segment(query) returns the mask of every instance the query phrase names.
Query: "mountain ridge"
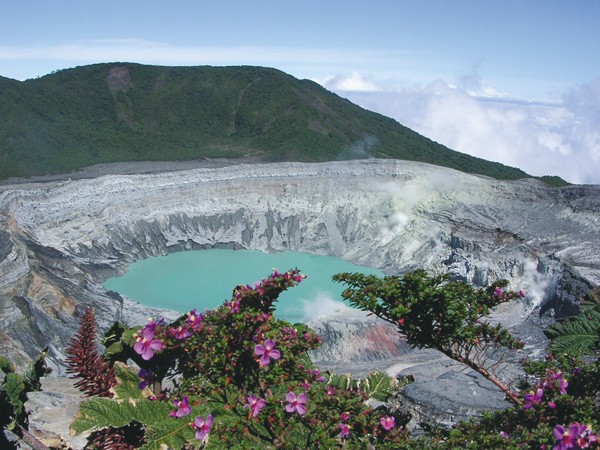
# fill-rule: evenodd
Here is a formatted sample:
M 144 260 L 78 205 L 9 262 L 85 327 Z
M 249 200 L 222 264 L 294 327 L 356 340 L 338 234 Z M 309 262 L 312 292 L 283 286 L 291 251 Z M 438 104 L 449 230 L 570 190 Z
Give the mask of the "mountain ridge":
M 467 172 L 507 179 L 531 177 L 522 170 L 454 151 L 423 136 L 388 117 L 364 109 L 308 80 L 300 80 L 277 69 L 251 66 L 214 67 L 210 66 L 179 67 L 153 66 L 130 63 L 102 63 L 61 70 L 39 78 L 21 81 L 0 77 L 0 114 L 4 119 L 0 126 L 0 179 L 67 172 L 106 162 L 196 160 L 207 158 L 257 158 L 265 162 L 295 161 L 312 162 L 373 158 L 398 159 L 426 162 Z

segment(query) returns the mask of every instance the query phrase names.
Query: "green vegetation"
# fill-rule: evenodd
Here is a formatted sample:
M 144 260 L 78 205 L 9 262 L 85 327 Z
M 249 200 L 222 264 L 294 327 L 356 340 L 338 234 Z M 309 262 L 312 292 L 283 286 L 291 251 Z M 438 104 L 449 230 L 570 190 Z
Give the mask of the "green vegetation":
M 539 179 L 549 186 L 556 187 L 562 187 L 570 185 L 570 183 L 569 183 L 560 177 L 556 176 L 552 176 L 544 175 L 546 176 L 536 177 Z
M 45 348 L 42 352 L 21 374 L 17 373 L 12 363 L 7 359 L 1 356 L 0 357 L 0 448 L 13 448 L 13 444 L 8 441 L 5 430 L 10 432 L 31 444 L 36 440 L 28 433 L 29 423 L 28 413 L 25 409 L 28 393 L 41 390 L 40 378 L 50 373 L 51 369 L 46 367 L 45 359 L 49 348 Z
M 568 353 L 579 354 L 592 354 L 595 352 L 600 352 L 600 287 L 589 292 L 581 303 L 581 310 L 578 316 L 570 317 L 562 320 L 545 330 L 546 335 L 552 340 L 549 350 L 556 354 Z
M 22 82 L 0 77 L 0 178 L 21 177 L 53 173 L 64 173 L 98 163 L 125 161 L 156 161 L 195 160 L 211 157 L 243 158 L 252 157 L 265 161 L 294 161 L 313 162 L 376 157 L 420 161 L 502 179 L 517 179 L 529 176 L 523 171 L 454 151 L 430 140 L 386 117 L 363 109 L 307 80 L 298 80 L 278 70 L 258 67 L 166 67 L 116 63 L 91 65 L 56 72 L 43 77 Z
M 564 354 L 525 364 L 527 377 L 519 382 L 519 390 L 512 392 L 494 376 L 486 360 L 505 351 L 523 346 L 504 327 L 487 325 L 486 316 L 495 305 L 523 297 L 523 293 L 507 290 L 504 280 L 482 290 L 443 276 L 430 277 L 421 269 L 401 277 L 380 277 L 341 273 L 334 278 L 350 286 L 343 294 L 351 303 L 394 324 L 413 346 L 435 348 L 478 371 L 505 392 L 515 406 L 449 428 L 423 423 L 424 434 L 412 437 L 406 427 L 411 414 L 386 403 L 374 409 L 365 402 L 369 397 L 386 401 L 405 385 L 376 371 L 363 380 L 318 371 L 306 354 L 321 342 L 312 330 L 301 324 L 292 325 L 273 316 L 274 304 L 281 292 L 301 282 L 303 277 L 296 269 L 283 273 L 276 272 L 253 286 L 236 286 L 231 299 L 215 310 L 199 314 L 194 310 L 171 323 L 152 319 L 144 327 L 128 328 L 118 323 L 108 331 L 103 342 L 106 348 L 104 361 L 93 358 L 99 371 L 107 371 L 106 364 L 110 360 L 116 377 L 102 377 L 101 396 L 84 401 L 71 429 L 78 433 L 90 432 L 90 448 L 135 448 L 294 449 L 298 448 L 325 449 L 563 449 L 598 448 L 599 405 L 596 400 L 600 390 L 597 380 L 600 375 L 597 343 L 587 358 Z M 73 340 L 73 363 L 84 369 L 72 371 L 85 379 L 93 374 L 80 349 L 91 348 L 92 333 L 82 331 L 94 315 L 88 312 L 82 319 L 82 328 Z M 132 360 L 140 367 L 135 369 L 123 363 Z M 89 383 L 77 383 L 83 391 Z
M 429 277 L 424 270 L 417 270 L 402 277 L 388 276 L 381 278 L 371 275 L 343 273 L 333 276 L 334 281 L 341 282 L 349 286 L 342 295 L 353 306 L 372 313 L 397 327 L 400 333 L 406 337 L 408 343 L 419 348 L 434 348 L 447 356 L 472 368 L 494 383 L 517 405 L 519 400 L 501 380 L 495 370 L 502 365 L 500 360 L 488 358 L 490 354 L 497 354 L 501 348 L 517 350 L 523 347 L 523 343 L 512 336 L 509 331 L 500 324 L 493 326 L 484 320 L 490 313 L 492 308 L 525 295 L 521 292 L 504 291 L 507 281 L 500 281 L 492 284 L 486 289 L 476 289 L 462 281 L 452 281 L 445 275 Z
M 550 332 L 552 352 L 543 359 L 523 363 L 527 375 L 518 382 L 516 391 L 507 391 L 500 381 L 497 385 L 513 403 L 513 407 L 448 427 L 422 423 L 423 432 L 415 437 L 407 428 L 411 412 L 387 402 L 411 380 L 398 381 L 376 371 L 362 380 L 317 370 L 306 353 L 320 344 L 320 338 L 306 326 L 278 320 L 273 316 L 274 304 L 281 293 L 304 279 L 296 268 L 284 273 L 276 272 L 253 286 L 236 286 L 231 299 L 215 310 L 198 313 L 194 310 L 171 323 L 152 319 L 143 327 L 128 328 L 117 322 L 104 336 L 105 355 L 98 354 L 95 316 L 90 309 L 81 317 L 81 327 L 69 344 L 69 371 L 80 380 L 75 384 L 91 398 L 83 402 L 71 426 L 73 433 L 88 433 L 88 449 L 160 448 L 269 449 L 440 449 L 597 449 L 599 445 L 600 407 L 600 343 L 598 339 L 598 288 L 588 295 L 580 316 L 560 323 Z M 436 348 L 494 381 L 495 376 L 478 354 L 488 358 L 520 345 L 504 327 L 487 325 L 485 317 L 493 306 L 522 297 L 524 293 L 507 290 L 503 280 L 485 289 L 475 289 L 465 283 L 417 270 L 404 276 L 381 278 L 359 274 L 338 274 L 335 279 L 350 286 L 343 294 L 351 303 L 394 324 L 412 346 Z M 39 378 L 49 372 L 44 363 L 46 350 L 19 376 L 9 361 L 0 357 L 1 448 L 17 448 L 20 442 L 6 439 L 8 430 L 34 448 L 47 448 L 28 431 L 28 414 L 24 407 L 28 392 L 40 389 Z M 373 409 L 368 399 L 375 398 L 384 403 Z
M 350 448 L 363 448 L 369 444 L 399 443 L 406 440 L 406 433 L 402 426 L 407 416 L 372 409 L 364 403 L 370 395 L 385 399 L 394 389 L 395 381 L 380 373 L 374 373 L 360 381 L 321 372 L 313 366 L 307 352 L 318 347 L 321 339 L 306 326 L 278 320 L 273 316 L 275 302 L 283 291 L 294 286 L 304 278 L 297 269 L 282 273 L 277 272 L 253 286 L 236 286 L 232 299 L 215 310 L 198 313 L 194 310 L 169 324 L 161 320 L 151 320 L 143 327 L 128 328 L 118 325 L 110 329 L 104 341 L 107 359 L 115 362 L 116 386 L 107 377 L 104 391 L 114 397 L 93 398 L 83 403 L 71 427 L 78 433 L 89 432 L 101 449 L 115 440 L 145 449 L 195 447 L 245 449 L 305 448 L 309 449 L 336 448 L 341 443 Z M 80 341 L 92 338 L 88 333 L 78 333 L 75 348 L 89 348 L 88 344 Z M 93 373 L 85 368 L 85 358 L 80 355 L 72 358 L 85 369 L 77 371 L 86 378 Z M 120 362 L 134 360 L 140 369 L 132 372 Z M 142 433 L 130 433 L 130 429 L 137 424 Z M 96 361 L 99 371 L 102 363 Z

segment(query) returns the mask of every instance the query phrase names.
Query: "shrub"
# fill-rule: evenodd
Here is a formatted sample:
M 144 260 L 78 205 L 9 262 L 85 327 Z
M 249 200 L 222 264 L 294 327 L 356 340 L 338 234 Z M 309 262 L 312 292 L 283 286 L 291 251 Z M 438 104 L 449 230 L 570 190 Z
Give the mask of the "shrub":
M 4 432 L 6 430 L 25 440 L 37 442 L 35 438 L 28 433 L 29 422 L 28 413 L 25 409 L 25 403 L 29 392 L 39 391 L 41 387 L 40 378 L 50 373 L 51 369 L 46 366 L 45 359 L 49 348 L 45 348 L 36 359 L 32 361 L 22 374 L 17 373 L 13 364 L 4 357 L 0 356 L 0 373 L 1 379 L 0 392 L 0 443 L 2 448 L 13 448 L 13 444 L 9 442 Z
M 276 272 L 253 286 L 237 286 L 232 299 L 215 310 L 202 312 L 191 311 L 172 323 L 151 319 L 145 326 L 129 329 L 119 325 L 110 329 L 106 341 L 108 356 L 114 361 L 133 359 L 139 367 L 138 377 L 132 377 L 129 370 L 115 363 L 117 383 L 113 390 L 115 397 L 90 399 L 82 404 L 80 414 L 72 424 L 76 432 L 94 431 L 97 444 L 104 429 L 107 433 L 138 422 L 144 432 L 143 448 L 157 448 L 163 445 L 175 448 L 194 441 L 209 448 L 334 448 L 338 447 L 361 448 L 371 444 L 401 442 L 407 438 L 403 425 L 409 419 L 403 415 L 377 411 L 365 405 L 370 393 L 382 397 L 393 390 L 393 381 L 381 374 L 375 374 L 361 383 L 354 380 L 344 384 L 340 378 L 328 373 L 322 374 L 310 361 L 306 351 L 317 348 L 321 339 L 306 326 L 278 320 L 273 316 L 274 304 L 281 292 L 300 283 L 303 277 L 296 269 L 283 273 Z
M 521 392 L 512 392 L 496 379 L 497 385 L 508 394 L 515 406 L 504 411 L 486 414 L 481 421 L 463 422 L 449 429 L 424 426 L 429 434 L 411 438 L 405 428 L 410 416 L 382 405 L 378 410 L 366 406 L 370 396 L 384 401 L 399 388 L 397 381 L 377 372 L 362 380 L 318 371 L 306 353 L 320 344 L 320 338 L 305 325 L 285 322 L 273 317 L 274 304 L 281 292 L 301 282 L 303 277 L 297 269 L 282 273 L 276 272 L 252 286 L 236 286 L 231 299 L 215 310 L 200 313 L 194 310 L 171 323 L 152 319 L 144 326 L 129 328 L 117 323 L 105 334 L 105 358 L 111 362 L 116 382 L 109 390 L 112 395 L 85 400 L 71 427 L 76 433 L 91 432 L 90 448 L 259 448 L 438 449 L 597 448 L 599 364 L 567 356 L 526 365 L 529 377 L 521 382 Z M 463 283 L 450 281 L 447 277 L 429 277 L 421 270 L 401 277 L 376 277 L 342 273 L 334 278 L 351 286 L 343 294 L 350 302 L 395 324 L 413 346 L 436 348 L 494 380 L 493 369 L 484 365 L 486 355 L 503 347 L 517 349 L 522 346 L 504 327 L 490 325 L 484 318 L 495 305 L 524 296 L 521 292 L 506 291 L 506 282 L 499 282 L 486 289 L 475 289 Z M 138 369 L 124 364 L 133 359 Z

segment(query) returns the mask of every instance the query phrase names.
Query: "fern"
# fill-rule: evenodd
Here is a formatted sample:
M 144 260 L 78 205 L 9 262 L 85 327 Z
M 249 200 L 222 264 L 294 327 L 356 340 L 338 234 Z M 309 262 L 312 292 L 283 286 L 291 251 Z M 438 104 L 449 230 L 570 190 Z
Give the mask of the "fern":
M 121 427 L 130 423 L 133 419 L 134 405 L 128 402 L 117 402 L 105 397 L 100 398 L 92 398 L 85 401 L 81 404 L 79 412 L 72 423 L 71 428 L 75 433 L 80 434 L 86 431 L 94 431 L 105 428 L 112 427 Z
M 176 419 L 169 416 L 172 407 L 167 403 L 142 398 L 137 400 L 127 401 L 121 401 L 108 398 L 91 398 L 82 403 L 78 414 L 71 425 L 71 430 L 78 434 L 112 428 L 124 427 L 134 422 L 142 423 L 145 427 L 145 444 L 139 448 L 150 450 L 165 448 L 181 448 L 187 442 L 194 440 L 194 431 L 189 423 L 197 416 L 207 414 L 206 408 L 201 406 L 194 407 L 189 418 Z
M 144 397 L 145 393 L 151 393 L 147 390 L 143 391 L 138 388 L 139 379 L 133 370 L 124 364 L 117 362 L 114 366 L 117 383 L 110 391 L 115 395 L 111 398 L 105 397 L 91 398 L 82 403 L 79 411 L 71 425 L 71 430 L 77 434 L 88 432 L 105 437 L 114 435 L 116 431 L 138 424 L 143 424 L 143 444 L 138 448 L 152 450 L 166 448 L 182 448 L 186 442 L 194 441 L 194 431 L 189 423 L 198 415 L 207 415 L 206 407 L 197 406 L 192 409 L 192 413 L 188 418 L 176 419 L 168 415 L 173 408 L 170 403 L 151 400 Z
M 138 385 L 140 380 L 137 373 L 123 363 L 116 363 L 113 367 L 116 377 L 117 383 L 111 390 L 111 391 L 117 399 L 130 399 L 135 400 L 144 398 L 144 392 L 151 393 L 148 390 L 144 391 L 140 389 Z
M 545 330 L 545 334 L 552 340 L 548 348 L 552 353 L 593 354 L 600 351 L 600 302 L 597 297 L 597 290 L 592 290 L 581 304 L 581 312 L 579 316 L 569 318 L 554 325 Z
M 549 350 L 554 353 L 592 354 L 600 349 L 600 311 L 590 311 L 590 312 L 563 322 L 557 324 L 547 329 L 546 334 L 551 340 Z

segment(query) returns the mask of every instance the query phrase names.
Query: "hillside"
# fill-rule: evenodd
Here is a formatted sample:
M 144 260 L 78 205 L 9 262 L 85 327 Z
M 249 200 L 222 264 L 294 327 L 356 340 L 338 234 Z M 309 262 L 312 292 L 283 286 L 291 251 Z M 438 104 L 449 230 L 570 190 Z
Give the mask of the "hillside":
M 299 80 L 278 70 L 259 67 L 167 67 L 117 63 L 92 65 L 59 71 L 43 77 L 22 82 L 0 76 L 0 178 L 67 172 L 93 164 L 120 161 L 194 160 L 209 157 L 254 157 L 264 161 L 289 161 L 316 162 L 374 157 L 420 161 L 499 178 L 512 179 L 527 177 L 526 172 L 451 150 L 424 137 L 389 118 L 363 109 L 308 80 Z

